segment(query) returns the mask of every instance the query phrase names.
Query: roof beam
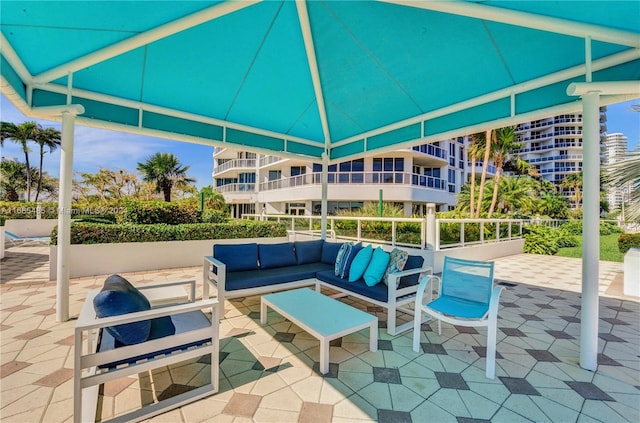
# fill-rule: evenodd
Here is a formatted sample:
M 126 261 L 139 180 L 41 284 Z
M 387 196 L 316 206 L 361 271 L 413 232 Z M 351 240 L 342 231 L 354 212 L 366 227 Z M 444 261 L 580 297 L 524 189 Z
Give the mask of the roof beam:
M 599 25 L 585 23 L 503 8 L 476 3 L 457 1 L 393 0 L 378 0 L 383 2 L 451 14 L 524 27 L 582 38 L 590 37 L 595 40 L 633 47 L 640 48 L 640 38 L 637 33 L 633 32 L 604 27 Z
M 257 3 L 262 0 L 248 0 L 246 1 L 235 1 L 223 2 L 181 18 L 136 35 L 63 64 L 34 76 L 34 83 L 47 83 L 64 76 L 112 58 L 166 37 L 221 17 Z
M 312 80 L 317 104 L 325 141 L 325 147 L 327 151 L 331 143 L 330 131 L 329 130 L 328 121 L 318 67 L 308 14 L 305 0 L 296 0 L 296 6 L 300 23 Z
M 27 69 L 13 48 L 11 44 L 0 30 L 0 52 L 14 69 L 18 75 L 22 80 L 26 84 L 30 84 L 32 80 L 32 76 Z

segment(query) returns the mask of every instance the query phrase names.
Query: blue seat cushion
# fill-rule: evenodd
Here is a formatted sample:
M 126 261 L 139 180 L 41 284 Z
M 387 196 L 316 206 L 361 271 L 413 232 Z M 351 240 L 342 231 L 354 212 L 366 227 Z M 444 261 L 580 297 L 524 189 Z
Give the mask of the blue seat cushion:
M 294 244 L 296 257 L 297 259 L 297 264 L 318 263 L 322 261 L 322 255 L 324 240 L 320 239 L 321 240 L 303 241 L 296 241 Z
M 102 289 L 94 298 L 93 303 L 96 314 L 99 318 L 103 318 L 143 311 L 150 310 L 150 304 L 144 295 L 125 279 L 118 275 L 111 275 L 106 279 Z M 109 333 L 122 345 L 130 345 L 143 342 L 148 339 L 151 329 L 151 320 L 142 321 L 118 325 L 106 328 Z
M 210 325 L 210 322 L 206 315 L 199 310 L 175 315 L 157 318 L 152 320 L 150 335 L 149 340 L 157 339 L 176 334 L 180 334 L 189 331 L 204 328 Z M 117 361 L 100 366 L 100 368 L 113 368 L 121 364 L 130 363 L 134 363 L 140 360 L 151 358 L 160 355 L 165 355 L 174 351 L 183 350 L 210 342 L 210 338 L 198 341 L 172 347 L 140 355 L 130 358 Z M 124 346 L 119 344 L 109 331 L 102 331 L 99 342 L 98 351 L 101 352 Z
M 335 275 L 333 271 L 329 270 L 330 271 L 322 271 L 317 273 L 316 278 L 322 281 L 343 289 L 362 295 L 366 297 L 386 303 L 388 299 L 388 294 L 387 285 L 383 284 L 378 284 L 371 287 L 367 286 L 365 282 L 362 278 L 356 281 L 350 282 L 346 279 L 343 279 Z
M 215 244 L 213 247 L 213 256 L 218 260 L 225 263 L 227 272 L 254 270 L 258 270 L 258 244 L 254 243 L 248 243 L 246 244 Z
M 486 314 L 489 308 L 489 304 L 461 299 L 461 298 L 446 296 L 442 296 L 427 304 L 427 306 L 443 314 L 458 317 L 472 319 L 480 319 Z
M 268 269 L 289 266 L 293 266 L 297 264 L 296 256 L 294 250 L 294 243 L 280 243 L 276 244 L 258 244 L 260 269 Z
M 225 291 L 231 291 L 250 288 L 259 287 L 297 281 L 305 279 L 315 278 L 317 272 L 329 269 L 333 273 L 333 265 L 321 263 L 311 263 L 307 264 L 251 271 L 233 272 L 227 272 L 225 286 Z
M 343 243 L 331 242 L 327 242 L 325 241 L 323 245 L 322 255 L 321 259 L 322 263 L 328 264 L 335 265 L 337 255 L 339 250 Z

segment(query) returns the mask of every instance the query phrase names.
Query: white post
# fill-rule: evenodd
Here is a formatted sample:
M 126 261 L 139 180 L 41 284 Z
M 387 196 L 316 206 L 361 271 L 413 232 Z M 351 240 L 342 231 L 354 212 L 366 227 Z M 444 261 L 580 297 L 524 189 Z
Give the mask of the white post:
M 583 114 L 583 237 L 590 242 L 583 242 L 582 261 L 582 296 L 580 350 L 580 366 L 588 370 L 595 371 L 597 367 L 599 307 L 599 183 L 600 167 L 600 130 L 599 93 L 591 91 L 582 96 Z
M 57 294 L 56 317 L 58 322 L 63 322 L 69 320 L 69 291 L 70 239 L 71 206 L 72 188 L 72 171 L 75 115 L 65 110 L 62 114 L 62 131 L 60 165 L 59 197 L 58 208 L 57 261 Z
M 439 247 L 436 240 L 436 224 L 435 203 L 427 203 L 426 208 L 427 208 L 426 221 L 427 226 L 426 229 L 426 248 L 434 251 L 438 251 Z
M 327 200 L 328 196 L 328 162 L 329 160 L 326 152 L 322 154 L 322 159 L 321 194 L 321 238 L 326 240 L 327 236 L 327 224 L 328 204 Z

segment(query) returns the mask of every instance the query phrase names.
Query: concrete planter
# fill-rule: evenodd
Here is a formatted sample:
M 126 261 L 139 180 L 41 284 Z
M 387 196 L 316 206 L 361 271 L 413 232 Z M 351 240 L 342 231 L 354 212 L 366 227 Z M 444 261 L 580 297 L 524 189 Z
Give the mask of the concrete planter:
M 58 221 L 57 219 L 7 219 L 5 223 L 5 229 L 10 232 L 22 237 L 49 237 L 53 228 L 57 225 Z
M 251 243 L 275 243 L 288 242 L 288 237 L 276 237 L 274 238 L 260 238 L 221 240 L 205 240 L 150 242 L 106 244 L 70 245 L 70 278 L 129 272 L 198 266 L 202 266 L 204 256 L 211 255 L 214 243 L 234 244 Z M 49 280 L 55 280 L 57 269 L 57 246 L 50 246 L 50 269 Z
M 624 295 L 636 296 L 640 296 L 640 248 L 632 248 L 624 255 Z

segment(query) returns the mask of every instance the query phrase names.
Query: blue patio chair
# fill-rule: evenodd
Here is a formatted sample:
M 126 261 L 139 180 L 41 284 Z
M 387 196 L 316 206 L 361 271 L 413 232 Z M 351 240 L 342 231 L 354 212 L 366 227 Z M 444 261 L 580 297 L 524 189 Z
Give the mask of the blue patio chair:
M 460 259 L 445 256 L 442 277 L 427 275 L 422 278 L 416 297 L 413 342 L 413 350 L 419 353 L 419 346 L 422 318 L 423 312 L 434 317 L 438 320 L 438 333 L 441 334 L 441 321 L 455 325 L 476 327 L 481 326 L 487 326 L 486 369 L 486 376 L 491 379 L 495 379 L 495 366 L 497 319 L 499 300 L 503 287 L 494 286 L 493 279 L 494 263 Z M 439 295 L 433 300 L 434 289 Z M 437 287 L 433 287 L 433 281 L 437 283 Z

